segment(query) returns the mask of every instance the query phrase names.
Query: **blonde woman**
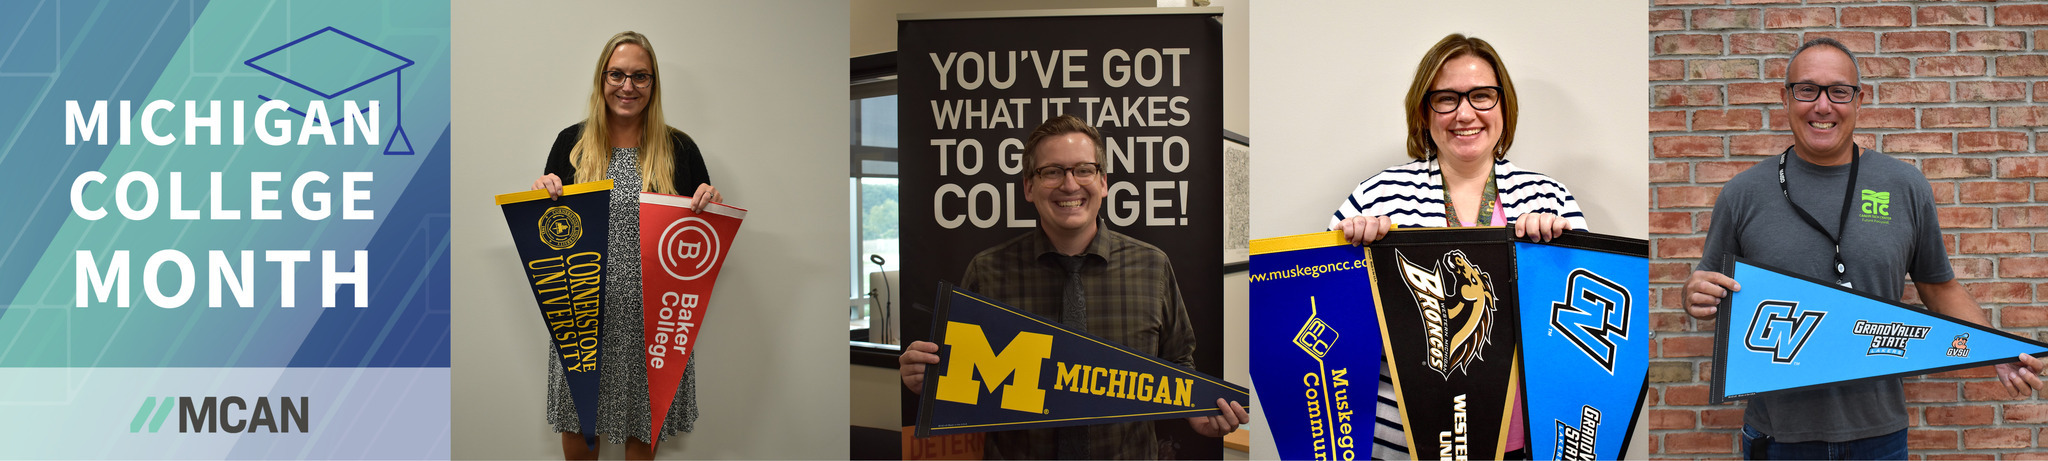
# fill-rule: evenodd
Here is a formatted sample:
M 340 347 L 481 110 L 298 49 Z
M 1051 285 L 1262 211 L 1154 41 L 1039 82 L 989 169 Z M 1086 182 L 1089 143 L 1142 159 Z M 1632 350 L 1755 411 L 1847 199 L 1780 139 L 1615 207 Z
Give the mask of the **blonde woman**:
M 653 48 L 645 36 L 628 30 L 610 38 L 597 61 L 585 120 L 560 132 L 549 154 L 544 175 L 533 182 L 532 189 L 547 189 L 552 197 L 560 197 L 563 185 L 612 179 L 609 248 L 611 263 L 605 289 L 611 322 L 604 330 L 596 430 L 608 442 L 626 444 L 626 459 L 653 459 L 652 445 L 643 438 L 652 432 L 645 365 L 640 361 L 644 333 L 638 326 L 642 304 L 640 283 L 638 193 L 642 191 L 693 196 L 697 212 L 707 203 L 724 201 L 711 183 L 700 151 L 688 135 L 665 124 L 661 107 L 660 75 Z M 553 347 L 548 352 L 550 379 L 547 420 L 560 435 L 566 459 L 597 459 L 598 453 L 584 445 L 577 413 Z M 663 441 L 678 432 L 690 432 L 697 415 L 693 363 L 687 367 L 661 434 Z

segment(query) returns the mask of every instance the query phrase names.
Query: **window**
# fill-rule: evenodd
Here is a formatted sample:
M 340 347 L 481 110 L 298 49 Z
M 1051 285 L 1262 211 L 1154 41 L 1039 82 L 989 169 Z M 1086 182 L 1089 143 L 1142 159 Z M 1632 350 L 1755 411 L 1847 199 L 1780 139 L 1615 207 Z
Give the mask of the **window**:
M 872 323 L 886 323 L 879 301 L 899 296 L 888 292 L 890 287 L 873 284 L 871 274 L 899 270 L 898 221 L 898 187 L 897 94 L 893 53 L 854 58 L 849 107 L 849 214 L 852 218 L 849 226 L 851 277 L 849 281 L 849 329 L 854 340 L 885 342 L 888 336 L 883 328 L 870 329 Z M 863 63 L 886 63 L 886 69 L 878 69 L 879 65 L 870 65 L 863 69 Z

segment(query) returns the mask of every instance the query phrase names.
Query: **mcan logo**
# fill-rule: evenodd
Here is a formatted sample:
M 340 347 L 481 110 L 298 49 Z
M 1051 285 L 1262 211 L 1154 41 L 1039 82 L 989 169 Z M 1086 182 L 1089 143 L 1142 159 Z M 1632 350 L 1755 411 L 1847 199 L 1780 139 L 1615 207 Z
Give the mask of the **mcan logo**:
M 1852 330 L 1853 334 L 1871 336 L 1871 342 L 1866 355 L 1886 355 L 1904 358 L 1909 340 L 1924 339 L 1932 327 L 1909 325 L 1897 322 L 1886 324 L 1871 323 L 1858 318 Z
M 693 280 L 705 275 L 717 267 L 721 247 L 718 235 L 709 222 L 697 217 L 687 217 L 673 222 L 663 230 L 658 241 L 657 250 L 661 267 L 676 280 Z
M 1823 311 L 1806 310 L 1800 312 L 1797 301 L 1765 300 L 1757 306 L 1744 339 L 1744 345 L 1750 351 L 1771 354 L 1773 363 L 1792 363 L 1827 313 Z
M 1550 317 L 1550 326 L 1560 332 L 1588 357 L 1603 367 L 1610 374 L 1614 374 L 1616 339 L 1627 340 L 1629 333 L 1629 315 L 1634 308 L 1630 292 L 1624 287 L 1584 268 L 1576 268 L 1569 274 L 1566 293 L 1570 298 L 1563 302 L 1553 302 Z
M 146 397 L 131 421 L 130 432 L 159 432 L 167 418 L 177 416 L 179 433 L 246 433 L 263 432 L 274 433 L 309 432 L 310 399 L 306 397 L 280 397 L 273 401 L 268 397 L 258 397 L 253 401 L 237 396 L 199 398 L 184 396 L 180 397 Z
M 1483 347 L 1490 343 L 1497 301 L 1489 274 L 1479 268 L 1460 250 L 1452 250 L 1442 255 L 1434 267 L 1423 267 L 1412 262 L 1397 250 L 1396 254 L 1401 263 L 1402 276 L 1421 313 L 1428 349 L 1427 365 L 1447 379 L 1452 370 L 1469 371 L 1468 364 L 1482 359 Z

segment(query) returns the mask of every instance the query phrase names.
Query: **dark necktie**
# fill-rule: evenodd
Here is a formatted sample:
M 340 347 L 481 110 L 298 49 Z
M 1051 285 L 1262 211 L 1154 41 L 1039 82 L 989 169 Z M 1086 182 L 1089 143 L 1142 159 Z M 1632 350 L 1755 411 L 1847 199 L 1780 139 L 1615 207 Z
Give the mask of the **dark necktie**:
M 1055 257 L 1066 271 L 1067 280 L 1062 299 L 1062 309 L 1060 321 L 1071 329 L 1084 333 L 1087 329 L 1085 298 L 1081 276 L 1081 269 L 1085 260 L 1083 256 L 1072 256 L 1060 255 Z M 1069 426 L 1056 429 L 1058 440 L 1058 458 L 1063 459 L 1089 459 L 1087 448 L 1089 441 L 1086 426 Z

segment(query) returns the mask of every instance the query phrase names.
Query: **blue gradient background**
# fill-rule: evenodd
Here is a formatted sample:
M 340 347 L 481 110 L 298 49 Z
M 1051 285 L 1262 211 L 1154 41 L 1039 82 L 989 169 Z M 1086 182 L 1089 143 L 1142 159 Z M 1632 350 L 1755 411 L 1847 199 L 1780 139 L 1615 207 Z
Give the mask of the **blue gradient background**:
M 156 434 L 122 443 L 168 443 L 149 457 L 447 457 L 449 85 L 449 7 L 445 2 L 77 1 L 0 1 L 0 167 L 12 180 L 0 182 L 0 307 L 0 414 L 70 414 L 65 420 L 0 422 L 0 446 L 52 445 L 47 433 L 96 444 L 124 436 L 141 398 L 90 391 L 163 382 L 213 382 L 211 389 L 248 395 L 309 395 L 317 392 L 292 375 L 298 369 L 323 376 L 347 375 L 350 386 L 319 392 L 314 405 L 334 409 L 348 400 L 401 394 L 441 404 L 398 410 L 400 420 L 442 421 L 437 451 L 430 440 L 405 452 L 280 450 L 272 439 L 262 453 L 193 448 L 237 439 L 231 434 Z M 291 102 L 297 109 L 318 96 L 243 64 L 248 59 L 330 25 L 412 60 L 399 79 L 387 76 L 338 97 L 328 109 L 338 115 L 341 100 L 380 100 L 380 138 L 392 143 L 402 96 L 404 125 L 415 155 L 382 155 L 383 145 L 297 145 L 271 146 L 258 141 L 253 118 L 261 94 Z M 264 60 L 266 67 L 310 81 L 358 81 L 389 69 L 390 56 L 287 49 Z M 91 250 L 103 269 L 115 250 L 130 250 L 130 309 L 90 300 L 90 307 L 74 308 L 78 250 Z M 238 308 L 223 285 L 224 308 L 207 308 L 208 251 L 257 250 L 255 269 L 254 307 Z M 145 295 L 143 269 L 151 253 L 180 249 L 193 263 L 194 287 L 182 308 L 159 308 Z M 321 250 L 335 250 L 337 271 L 368 270 L 368 307 L 321 308 Z M 155 215 L 135 222 L 121 217 L 111 196 L 119 176 L 134 170 L 156 176 L 160 196 Z M 109 144 L 65 145 L 67 99 L 89 111 L 93 101 L 106 100 Z M 221 146 L 210 145 L 203 129 L 196 145 L 184 145 L 184 100 L 221 101 Z M 331 177 L 308 191 L 330 192 L 329 218 L 310 222 L 292 210 L 292 181 L 311 170 Z M 375 220 L 347 221 L 340 218 L 341 175 L 349 171 L 374 172 L 369 199 L 357 207 L 374 211 Z M 279 264 L 263 262 L 263 250 L 310 250 L 314 259 L 296 267 L 296 308 L 282 308 Z M 282 220 L 249 220 L 250 171 L 280 171 L 282 181 L 268 184 L 280 197 L 266 208 L 282 211 Z M 110 179 L 88 187 L 83 200 L 110 213 L 92 222 L 73 214 L 68 195 L 74 179 L 93 169 Z M 151 100 L 170 100 L 180 107 L 159 115 L 155 131 L 180 138 L 170 146 L 151 146 L 140 131 L 141 108 Z M 375 442 L 384 430 L 329 420 L 311 439 Z M 242 212 L 242 220 L 208 221 L 210 171 L 223 173 L 221 207 Z M 252 389 L 247 382 L 222 382 L 229 368 L 280 368 L 283 377 Z M 135 101 L 131 145 L 118 145 L 121 100 Z M 7 449 L 0 457 L 94 457 L 90 450 L 38 451 Z M 233 101 L 246 101 L 246 142 L 233 146 Z M 202 220 L 170 220 L 170 196 L 179 192 L 185 209 L 201 209 Z M 403 382 L 374 379 L 396 368 L 414 369 Z M 352 285 L 338 288 L 336 305 L 353 306 Z M 369 267 L 353 267 L 352 250 L 368 250 Z M 166 291 L 176 290 L 178 275 L 172 270 L 160 276 Z M 170 172 L 184 172 L 182 192 L 168 188 Z M 92 381 L 119 375 L 127 386 Z M 299 117 L 285 113 L 295 139 Z M 136 368 L 157 379 L 134 382 Z M 90 369 L 123 369 L 95 375 Z

